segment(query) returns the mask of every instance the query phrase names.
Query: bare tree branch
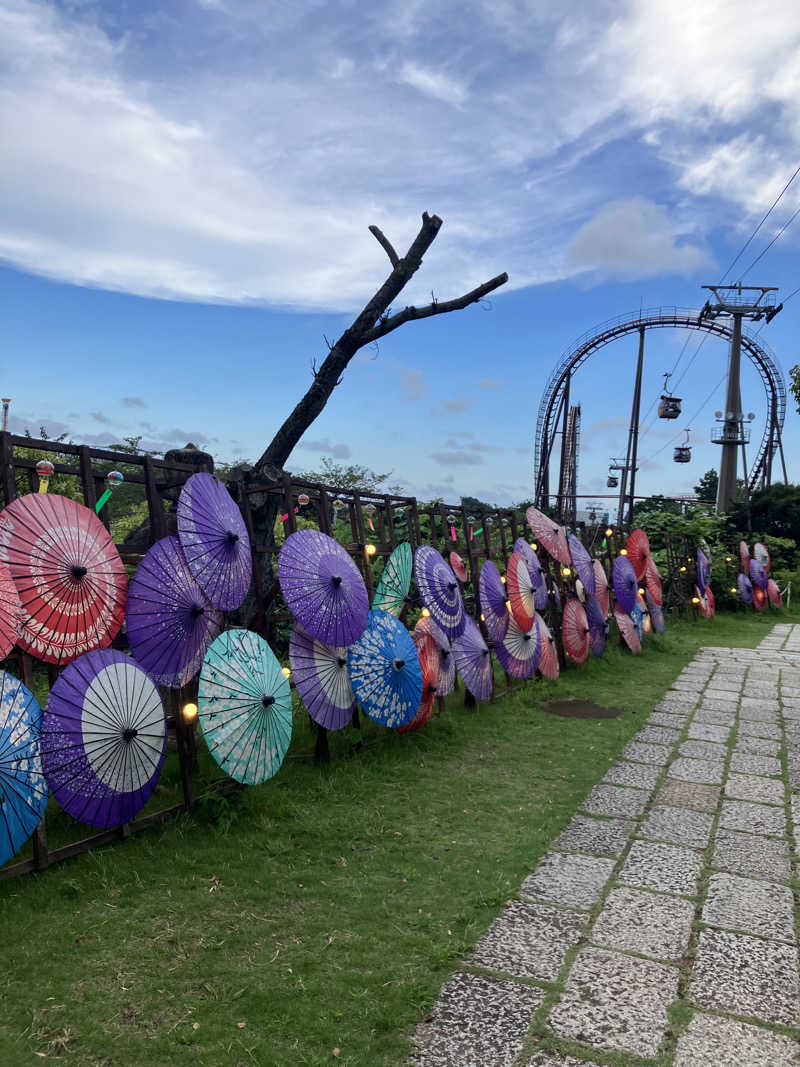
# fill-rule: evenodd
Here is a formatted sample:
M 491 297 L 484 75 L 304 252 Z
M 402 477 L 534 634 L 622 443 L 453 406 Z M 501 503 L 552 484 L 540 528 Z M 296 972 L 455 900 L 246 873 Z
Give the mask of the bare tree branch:
M 508 281 L 507 273 L 503 273 L 484 283 L 468 293 L 458 298 L 443 302 L 438 302 L 434 299 L 432 303 L 421 308 L 413 306 L 407 306 L 403 311 L 383 320 L 365 335 L 365 343 L 376 340 L 395 330 L 406 322 L 462 309 L 479 300 L 490 292 L 500 287 Z
M 370 225 L 368 230 L 373 234 L 384 249 L 388 256 L 393 268 L 397 267 L 399 262 L 399 257 L 391 244 L 380 229 L 375 225 Z
M 352 323 L 333 345 L 329 345 L 329 353 L 317 371 L 310 387 L 281 426 L 255 466 L 256 472 L 271 466 L 282 468 L 304 433 L 321 412 L 337 385 L 341 383 L 343 373 L 356 352 L 364 346 L 373 343 L 406 322 L 467 307 L 507 281 L 507 274 L 502 274 L 457 299 L 420 308 L 408 307 L 394 315 L 390 314 L 392 304 L 422 264 L 422 258 L 438 234 L 443 221 L 437 216 L 423 213 L 421 227 L 404 257 L 398 258 L 391 245 L 376 226 L 369 229 L 386 250 L 393 267 L 390 274 Z

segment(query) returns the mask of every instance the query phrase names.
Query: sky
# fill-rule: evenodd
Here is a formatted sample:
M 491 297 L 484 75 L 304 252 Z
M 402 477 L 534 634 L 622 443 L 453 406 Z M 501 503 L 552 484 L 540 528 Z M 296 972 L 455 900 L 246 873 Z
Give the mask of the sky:
M 378 225 L 402 255 L 417 233 L 423 210 L 443 218 L 443 228 L 397 306 L 455 297 L 505 270 L 510 282 L 478 306 L 404 326 L 355 357 L 330 401 L 287 463 L 292 471 L 317 469 L 322 456 L 394 473 L 391 481 L 424 498 L 472 495 L 499 505 L 531 498 L 536 416 L 551 369 L 578 338 L 609 318 L 663 305 L 700 308 L 706 283 L 733 280 L 778 286 L 785 297 L 800 284 L 800 219 L 764 251 L 800 204 L 799 176 L 734 267 L 728 267 L 800 162 L 800 22 L 791 4 L 721 0 L 547 0 L 388 0 L 367 4 L 338 0 L 0 0 L 0 291 L 3 349 L 0 390 L 12 399 L 10 426 L 104 446 L 133 434 L 157 452 L 192 441 L 222 460 L 255 460 L 311 381 L 312 369 L 386 277 L 391 265 L 367 227 Z M 664 373 L 676 364 L 685 417 L 674 424 L 643 417 L 638 492 L 686 493 L 720 457 L 709 437 L 715 410 L 724 407 L 725 344 L 664 330 L 646 338 L 643 413 L 660 394 Z M 624 455 L 636 353 L 635 336 L 606 347 L 575 376 L 571 395 L 583 408 L 579 490 L 601 500 L 610 456 Z M 798 361 L 799 295 L 759 334 L 785 372 Z M 742 374 L 743 407 L 755 413 L 754 439 L 763 432 L 766 397 L 749 363 Z M 790 403 L 784 434 L 790 479 L 796 480 L 800 424 Z M 690 425 L 694 462 L 673 465 L 672 447 Z

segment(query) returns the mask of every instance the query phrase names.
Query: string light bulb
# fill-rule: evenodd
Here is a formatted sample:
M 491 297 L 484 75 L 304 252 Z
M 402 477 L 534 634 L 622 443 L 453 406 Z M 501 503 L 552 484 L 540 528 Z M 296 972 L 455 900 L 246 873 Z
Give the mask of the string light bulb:
M 733 587 L 731 587 L 730 590 L 731 593 L 735 595 L 739 594 L 737 588 Z
M 700 598 L 696 597 L 692 597 L 692 603 L 696 605 L 700 604 Z
M 612 536 L 613 532 L 613 528 L 609 527 L 605 530 L 605 536 L 608 537 Z
M 686 573 L 686 566 L 681 566 L 680 569 L 680 573 Z
M 376 551 L 376 547 L 373 543 L 368 543 L 365 547 L 365 554 L 369 557 L 375 556 Z
M 537 551 L 538 549 L 538 545 L 536 542 L 532 542 L 531 541 L 530 546 L 533 551 Z
M 281 668 L 283 676 L 287 679 L 289 679 L 291 675 L 291 670 L 287 665 Z
M 726 562 L 728 563 L 732 562 L 732 557 L 730 556 L 726 556 Z
M 482 613 L 481 612 L 480 619 L 483 622 L 485 622 L 485 615 Z
M 570 576 L 571 572 L 570 568 L 565 566 L 564 568 L 563 566 L 561 573 L 562 577 L 567 578 Z
M 196 703 L 192 702 L 184 703 L 182 710 L 182 716 L 185 722 L 192 722 L 197 718 L 198 712 L 198 707 Z
M 507 580 L 505 575 L 502 575 L 500 581 L 501 579 L 501 583 L 506 584 L 506 582 Z
M 421 614 L 423 618 L 429 618 L 430 616 L 430 612 L 428 608 L 427 607 L 423 607 L 421 611 Z
M 627 556 L 628 552 L 626 548 L 622 548 L 620 551 L 620 555 L 623 556 Z

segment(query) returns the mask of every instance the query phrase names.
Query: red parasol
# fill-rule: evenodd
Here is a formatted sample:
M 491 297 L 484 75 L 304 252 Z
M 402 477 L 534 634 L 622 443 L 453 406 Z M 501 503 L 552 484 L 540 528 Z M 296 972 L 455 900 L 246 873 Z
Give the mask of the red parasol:
M 536 612 L 535 622 L 539 631 L 541 651 L 538 669 L 542 676 L 551 680 L 559 678 L 559 664 L 558 655 L 553 635 L 541 616 Z
M 750 557 L 749 547 L 746 542 L 742 540 L 739 543 L 739 556 L 742 569 L 745 574 L 749 575 Z
M 767 604 L 767 594 L 757 585 L 753 584 L 752 588 L 753 596 L 753 604 L 756 611 L 761 612 L 765 611 Z
M 628 538 L 626 544 L 628 558 L 632 564 L 638 581 L 644 576 L 647 563 L 650 559 L 650 546 L 648 537 L 643 529 L 634 529 Z
M 462 584 L 468 582 L 468 574 L 464 560 L 457 552 L 451 551 L 449 555 L 449 562 L 454 574 Z
M 614 616 L 621 636 L 623 640 L 632 653 L 637 654 L 641 652 L 641 643 L 637 633 L 635 625 L 631 617 L 626 613 L 617 607 L 614 612 Z
M 588 657 L 590 645 L 590 632 L 585 609 L 576 597 L 569 598 L 564 606 L 562 617 L 562 636 L 564 643 L 565 651 L 576 665 L 580 666 L 585 663 Z
M 528 633 L 533 625 L 535 611 L 533 583 L 525 560 L 520 553 L 513 552 L 509 558 L 506 573 L 506 585 L 512 616 L 524 633 Z
M 705 592 L 701 592 L 698 586 L 694 585 L 694 597 L 698 602 L 698 607 L 704 618 L 709 619 L 713 617 L 713 612 L 710 607 L 709 599 L 707 594 L 710 592 L 710 586 L 706 587 Z
M 594 559 L 592 564 L 595 577 L 595 595 L 603 612 L 604 618 L 608 615 L 610 608 L 610 596 L 608 582 L 605 571 L 602 564 L 599 560 Z
M 710 585 L 706 587 L 705 594 L 709 612 L 708 618 L 714 618 L 716 606 L 715 601 L 715 597 Z
M 772 605 L 779 608 L 782 607 L 782 598 L 777 584 L 773 579 L 769 579 L 767 585 L 767 595 L 769 600 Z
M 126 579 L 124 566 L 107 530 L 93 512 L 71 499 L 55 494 L 29 494 L 12 501 L 0 514 L 0 559 L 7 564 L 21 601 L 23 625 L 18 640 L 19 647 L 36 657 L 50 663 L 67 663 L 83 653 L 108 646 L 121 627 L 125 615 Z
M 0 660 L 7 657 L 16 643 L 22 627 L 22 608 L 19 596 L 9 571 L 4 565 L 0 563 Z
M 411 721 L 397 728 L 399 733 L 414 732 L 422 728 L 430 719 L 437 694 L 437 687 L 439 671 L 439 650 L 433 637 L 429 634 L 420 631 L 412 634 L 422 671 L 422 692 L 419 707 Z
M 655 603 L 659 606 L 663 606 L 663 595 L 661 579 L 658 569 L 651 557 L 647 557 L 644 574 L 645 588 L 649 592 Z
M 526 519 L 535 538 L 548 552 L 556 560 L 566 566 L 570 566 L 572 562 L 565 529 L 531 505 L 526 511 Z

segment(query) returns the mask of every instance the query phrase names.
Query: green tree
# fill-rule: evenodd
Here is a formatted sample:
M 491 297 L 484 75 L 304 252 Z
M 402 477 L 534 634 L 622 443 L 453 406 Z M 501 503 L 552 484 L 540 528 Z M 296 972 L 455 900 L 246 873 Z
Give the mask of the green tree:
M 396 485 L 387 485 L 388 479 L 392 477 L 393 472 L 378 473 L 365 466 L 354 464 L 346 465 L 337 463 L 330 457 L 322 457 L 320 469 L 313 471 L 303 471 L 294 476 L 299 480 L 318 482 L 343 490 L 353 492 L 387 493 L 397 495 L 402 494 L 402 489 Z
M 681 506 L 679 502 L 666 497 L 660 494 L 656 494 L 634 504 L 633 514 L 635 522 L 640 524 L 645 521 L 645 517 L 650 514 L 666 514 L 681 515 Z
M 712 504 L 716 502 L 718 487 L 718 473 L 715 469 L 711 468 L 702 476 L 697 485 L 694 486 L 694 491 L 700 500 Z
M 800 365 L 795 365 L 789 370 L 790 384 L 790 389 L 794 397 L 798 414 L 800 414 Z
M 753 493 L 750 500 L 750 512 L 752 529 L 766 535 L 782 538 L 789 538 L 796 541 L 800 540 L 800 486 L 789 484 L 777 483 Z M 730 508 L 728 517 L 732 528 L 740 533 L 747 530 L 747 508 L 743 501 L 738 501 Z

